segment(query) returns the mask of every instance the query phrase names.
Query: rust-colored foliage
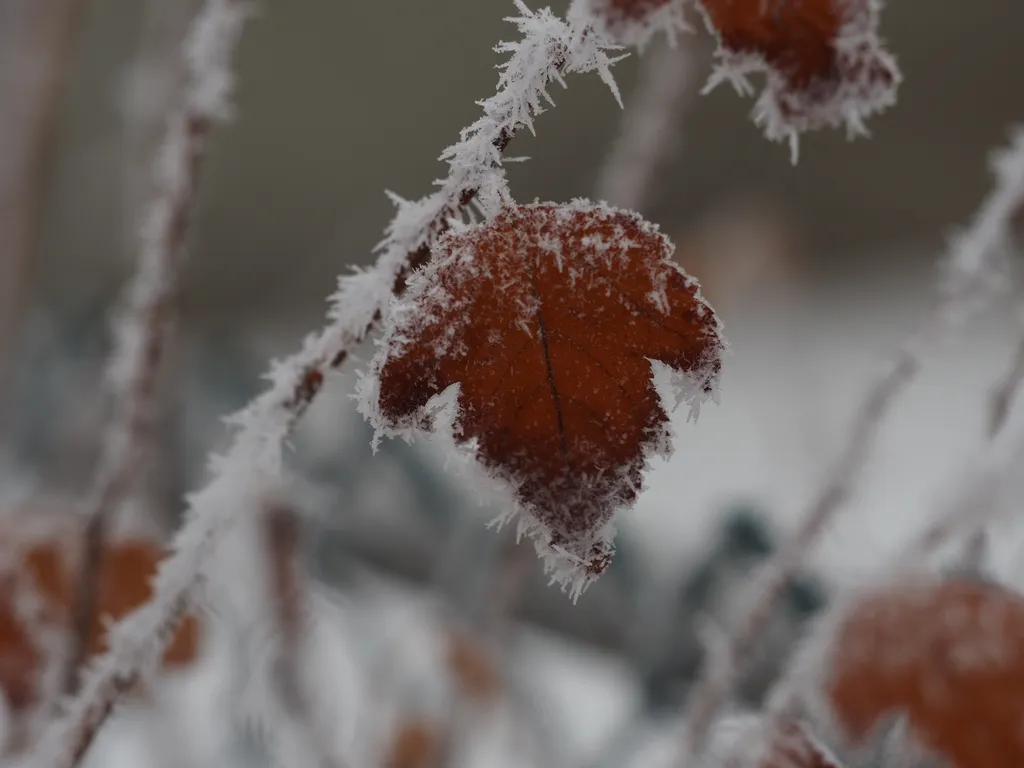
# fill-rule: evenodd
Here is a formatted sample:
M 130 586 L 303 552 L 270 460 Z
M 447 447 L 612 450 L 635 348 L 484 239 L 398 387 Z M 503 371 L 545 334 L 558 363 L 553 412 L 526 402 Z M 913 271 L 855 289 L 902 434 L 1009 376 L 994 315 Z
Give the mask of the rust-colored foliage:
M 454 437 L 462 443 L 474 441 L 478 459 L 497 476 L 513 484 L 522 508 L 548 537 L 549 543 L 580 558 L 584 572 L 595 576 L 607 567 L 611 549 L 598 535 L 617 509 L 634 502 L 648 453 L 668 448 L 668 419 L 653 385 L 649 358 L 691 375 L 694 396 L 702 398 L 711 390 L 719 369 L 720 341 L 715 313 L 699 296 L 698 284 L 671 261 L 672 243 L 639 216 L 578 200 L 571 205 L 539 204 L 507 208 L 489 224 L 449 235 L 436 246 L 433 263 L 421 274 L 394 319 L 391 341 L 379 359 L 379 419 L 387 428 L 430 427 L 428 401 L 455 383 L 460 385 Z
M 40 652 L 14 606 L 19 578 L 29 579 L 41 604 L 43 625 L 65 628 L 69 625 L 75 593 L 75 571 L 68 542 L 57 536 L 27 542 L 16 553 L 20 571 L 18 578 L 8 575 L 0 585 L 0 683 L 12 709 L 19 711 L 35 703 L 38 678 L 43 661 Z M 97 599 L 97 610 L 93 617 L 88 649 L 89 656 L 106 649 L 104 618 L 119 619 L 142 604 L 150 598 L 150 581 L 163 554 L 158 546 L 148 541 L 127 539 L 110 543 L 104 555 Z M 198 652 L 198 625 L 189 617 L 178 631 L 165 656 L 165 664 L 174 666 L 192 663 Z
M 388 754 L 384 761 L 385 768 L 436 768 L 441 764 L 442 741 L 436 730 L 427 723 L 416 719 L 411 719 L 400 726 L 396 732 Z
M 1024 598 L 1005 589 L 980 582 L 957 581 L 927 584 L 898 584 L 890 591 L 869 594 L 848 611 L 834 635 L 827 692 L 837 719 L 854 743 L 864 740 L 886 717 L 903 713 L 921 746 L 947 758 L 953 768 L 1018 768 L 1024 764 L 1024 729 L 1021 721 L 1024 699 Z
M 603 19 L 607 25 L 612 30 L 626 26 L 645 22 L 654 14 L 679 0 L 591 0 L 590 6 L 593 13 Z
M 759 55 L 785 76 L 792 87 L 802 90 L 815 81 L 833 79 L 839 76 L 835 42 L 844 18 L 837 6 L 845 0 L 700 0 L 702 5 L 725 47 L 731 51 Z
M 756 112 L 770 138 L 777 139 L 826 125 L 846 125 L 853 133 L 862 131 L 861 119 L 893 103 L 900 75 L 893 58 L 881 48 L 877 35 L 878 9 L 873 0 L 698 0 L 709 26 L 721 42 L 719 54 L 727 69 L 737 74 L 764 68 L 769 74 L 768 86 Z
M 499 695 L 502 686 L 500 676 L 486 650 L 464 632 L 453 631 L 448 635 L 447 652 L 447 664 L 460 688 L 465 694 L 480 702 L 491 702 Z

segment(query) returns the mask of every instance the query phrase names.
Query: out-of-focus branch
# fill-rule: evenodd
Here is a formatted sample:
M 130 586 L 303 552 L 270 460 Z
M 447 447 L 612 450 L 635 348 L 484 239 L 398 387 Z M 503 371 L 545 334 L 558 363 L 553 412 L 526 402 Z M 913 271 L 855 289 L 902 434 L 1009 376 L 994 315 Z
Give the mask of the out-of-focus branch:
M 984 527 L 998 512 L 996 501 L 1006 477 L 1013 467 L 1013 459 L 1006 456 L 999 443 L 1008 422 L 1013 402 L 1024 379 L 1024 334 L 1015 347 L 1012 363 L 1001 379 L 992 387 L 988 403 L 986 430 L 986 442 L 979 462 L 944 512 L 923 531 L 911 545 L 907 555 L 926 557 L 933 553 L 954 535 L 975 529 L 967 535 L 961 566 L 974 571 L 981 566 L 987 552 L 987 538 Z M 1024 320 L 1024 306 L 1017 308 Z
M 263 516 L 263 528 L 270 582 L 270 596 L 276 634 L 276 654 L 271 667 L 273 687 L 286 715 L 302 735 L 301 742 L 308 748 L 311 763 L 323 768 L 343 768 L 345 764 L 333 751 L 315 716 L 315 712 L 302 679 L 302 658 L 305 633 L 305 580 L 301 572 L 301 521 L 297 510 L 275 500 L 268 500 Z
M 680 114 L 687 101 L 696 93 L 694 51 L 697 41 L 696 36 L 687 36 L 673 44 L 663 40 L 641 59 L 639 80 L 623 113 L 620 130 L 600 171 L 595 190 L 596 197 L 618 207 L 640 211 L 644 210 L 654 189 L 657 171 L 677 146 Z
M 1018 341 L 1010 367 L 1000 381 L 993 387 L 989 402 L 988 425 L 988 440 L 995 440 L 1000 434 L 1008 420 L 1013 402 L 1024 378 L 1024 323 L 1021 323 L 1021 337 Z M 1022 307 L 1022 317 L 1024 317 L 1024 307 Z
M 710 655 L 703 675 L 691 695 L 691 704 L 687 707 L 686 742 L 687 757 L 679 765 L 690 765 L 693 757 L 702 753 L 709 731 L 731 694 L 743 663 L 763 632 L 768 627 L 786 589 L 802 567 L 807 554 L 848 497 L 854 480 L 866 461 L 875 437 L 894 398 L 916 372 L 918 363 L 915 355 L 908 350 L 900 354 L 892 366 L 873 388 L 856 415 L 852 434 L 839 463 L 796 531 L 780 551 L 763 569 L 752 586 L 750 608 L 728 639 L 726 647 Z
M 38 253 L 43 216 L 57 136 L 60 109 L 69 62 L 86 5 L 86 0 L 36 0 L 30 3 L 4 3 L 0 8 L 0 434 L 5 432 L 12 357 L 15 353 L 20 318 L 26 298 L 28 272 Z
M 934 308 L 925 318 L 917 335 L 910 338 L 870 389 L 854 416 L 853 428 L 835 466 L 790 540 L 766 566 L 752 586 L 750 608 L 720 653 L 713 654 L 700 683 L 693 692 L 687 714 L 681 765 L 691 765 L 703 752 L 711 728 L 727 702 L 748 649 L 768 625 L 783 592 L 826 527 L 842 507 L 867 460 L 884 419 L 896 396 L 916 372 L 923 349 L 938 341 L 990 302 L 993 294 L 1001 288 L 1002 275 L 997 262 L 1011 239 L 1010 224 L 1024 200 L 1024 128 L 1017 128 L 1010 147 L 994 157 L 995 186 L 977 212 L 970 228 L 954 240 L 949 258 L 944 264 L 946 275 Z
M 183 51 L 189 80 L 182 108 L 172 114 L 156 168 L 156 194 L 143 227 L 137 271 L 126 292 L 127 311 L 119 323 L 108 372 L 115 408 L 104 438 L 93 487 L 84 506 L 85 534 L 73 617 L 72 640 L 64 680 L 65 693 L 73 691 L 88 645 L 105 542 L 110 519 L 131 489 L 144 453 L 142 448 L 151 430 L 162 358 L 173 323 L 191 209 L 208 137 L 215 123 L 228 117 L 232 57 L 243 23 L 251 11 L 242 0 L 209 0 L 196 20 Z M 87 727 L 80 729 L 59 759 L 65 765 L 74 765 L 91 743 L 93 732 Z M 172 600 L 173 612 L 183 617 L 188 608 L 185 599 Z M 113 703 L 112 699 L 94 712 L 100 722 Z M 114 681 L 113 690 L 129 689 L 134 680 Z
M 107 371 L 114 409 L 102 443 L 94 484 L 84 507 L 85 527 L 64 693 L 74 692 L 77 672 L 84 660 L 95 607 L 96 593 L 107 531 L 145 464 L 147 442 L 151 439 L 159 412 L 159 388 L 164 358 L 174 328 L 191 211 L 208 138 L 216 121 L 227 117 L 227 104 L 215 78 L 230 77 L 229 58 L 246 12 L 240 0 L 227 0 L 210 4 L 206 14 L 197 20 L 186 58 L 190 81 L 183 108 L 172 116 L 156 168 L 156 193 L 144 222 L 136 272 L 126 291 L 127 310 L 116 326 L 116 342 Z M 224 35 L 227 39 L 210 41 L 210 34 Z

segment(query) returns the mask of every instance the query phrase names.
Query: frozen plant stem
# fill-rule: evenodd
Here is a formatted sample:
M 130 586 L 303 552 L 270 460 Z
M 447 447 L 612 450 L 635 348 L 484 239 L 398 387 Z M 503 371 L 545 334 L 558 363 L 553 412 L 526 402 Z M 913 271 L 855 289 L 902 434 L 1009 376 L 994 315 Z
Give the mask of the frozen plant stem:
M 947 279 L 932 310 L 926 316 L 918 334 L 910 338 L 870 389 L 854 416 L 853 427 L 832 472 L 786 546 L 764 566 L 751 588 L 750 609 L 727 640 L 727 647 L 713 654 L 705 672 L 692 693 L 686 715 L 685 738 L 680 766 L 691 766 L 702 755 L 710 730 L 730 697 L 742 663 L 768 625 L 789 582 L 794 578 L 809 552 L 849 496 L 855 480 L 863 469 L 884 419 L 899 392 L 912 379 L 920 365 L 921 352 L 936 343 L 989 302 L 1002 285 L 998 262 L 1009 240 L 1009 225 L 1024 200 L 1024 128 L 1017 128 L 1010 147 L 994 156 L 995 186 L 977 212 L 969 229 L 954 240 L 946 266 Z
M 601 170 L 596 186 L 595 197 L 617 207 L 643 212 L 653 191 L 658 169 L 674 149 L 678 138 L 679 114 L 684 104 L 694 93 L 694 55 L 695 37 L 691 36 L 672 45 L 663 40 L 642 59 L 638 83 L 633 94 L 634 103 L 629 104 L 623 113 L 621 129 Z
M 39 1 L 31 3 L 0 2 L 0 146 L 0 434 L 10 428 L 9 400 L 13 373 L 11 366 L 15 355 L 20 321 L 30 288 L 30 272 L 39 251 L 44 211 L 56 149 L 60 112 L 68 70 L 88 1 L 82 0 Z
M 316 721 L 315 712 L 302 680 L 301 663 L 305 633 L 305 579 L 301 567 L 301 520 L 297 510 L 288 505 L 269 500 L 263 512 L 263 529 L 277 646 L 277 654 L 271 671 L 275 691 L 286 715 L 302 734 L 302 743 L 309 750 L 310 764 L 323 768 L 343 768 L 344 763 L 333 755 L 324 734 Z
M 98 468 L 83 516 L 85 520 L 82 551 L 74 607 L 71 641 L 63 687 L 64 693 L 73 693 L 76 673 L 84 658 L 90 633 L 103 553 L 110 524 L 128 495 L 140 468 L 158 406 L 156 395 L 164 349 L 173 330 L 183 254 L 183 240 L 189 206 L 203 151 L 202 146 L 210 125 L 205 119 L 189 120 L 185 147 L 188 183 L 178 190 L 162 190 L 173 195 L 169 200 L 162 196 L 157 205 L 169 204 L 174 210 L 174 226 L 166 232 L 167 240 L 149 242 L 143 249 L 134 282 L 129 289 L 130 305 L 127 317 L 121 321 L 134 327 L 120 329 L 120 338 L 111 363 L 123 366 L 125 378 L 111 383 L 113 414 L 102 444 Z
M 895 397 L 916 372 L 918 365 L 915 353 L 909 348 L 899 354 L 891 366 L 872 388 L 855 417 L 852 433 L 839 462 L 795 533 L 779 553 L 761 571 L 752 588 L 751 608 L 726 641 L 726 648 L 709 655 L 708 668 L 691 695 L 692 704 L 688 707 L 686 723 L 686 758 L 679 764 L 687 766 L 702 753 L 710 729 L 730 697 L 743 662 L 749 655 L 776 613 L 779 601 L 789 584 L 801 568 L 807 553 L 849 496 L 853 482 L 865 463 L 878 431 Z
M 206 568 L 219 540 L 250 507 L 244 502 L 248 492 L 279 475 L 284 440 L 320 390 L 327 375 L 341 366 L 383 315 L 393 294 L 403 292 L 408 273 L 427 262 L 432 244 L 450 225 L 449 221 L 473 206 L 484 215 L 494 214 L 508 196 L 500 164 L 502 153 L 518 129 L 528 128 L 551 101 L 546 89 L 566 73 L 597 71 L 617 96 L 606 51 L 616 47 L 590 29 L 569 23 L 546 10 L 533 12 L 517 1 L 520 16 L 511 19 L 523 34 L 520 42 L 500 44 L 498 51 L 510 54 L 501 68 L 497 93 L 482 103 L 484 115 L 461 133 L 460 140 L 441 155 L 450 167 L 438 190 L 416 202 L 399 201 L 375 268 L 344 277 L 332 299 L 328 326 L 307 339 L 301 351 L 272 365 L 269 388 L 230 420 L 237 429 L 226 454 L 211 457 L 212 480 L 189 497 L 183 525 L 175 537 L 170 555 L 162 562 L 154 579 L 152 599 L 108 631 L 109 652 L 92 664 L 64 717 L 54 722 L 39 744 L 46 754 L 37 765 L 48 768 L 71 768 L 82 755 L 120 696 L 158 662 L 178 625 L 195 605 Z M 230 12 L 242 16 L 239 7 L 224 0 L 208 0 L 203 17 Z
M 1005 375 L 995 386 L 989 403 L 988 438 L 991 442 L 998 437 L 1007 423 L 1014 399 L 1024 377 L 1024 332 L 1018 341 L 1010 368 Z
M 126 291 L 126 313 L 117 323 L 115 345 L 107 371 L 113 412 L 103 440 L 94 483 L 84 508 L 85 527 L 63 691 L 71 694 L 88 648 L 104 550 L 110 524 L 130 492 L 142 466 L 159 408 L 158 391 L 162 362 L 174 328 L 191 210 L 209 135 L 215 123 L 228 117 L 232 55 L 248 10 L 241 0 L 210 0 L 198 16 L 184 50 L 188 79 L 183 108 L 172 114 L 157 161 L 154 199 L 143 223 L 136 271 Z

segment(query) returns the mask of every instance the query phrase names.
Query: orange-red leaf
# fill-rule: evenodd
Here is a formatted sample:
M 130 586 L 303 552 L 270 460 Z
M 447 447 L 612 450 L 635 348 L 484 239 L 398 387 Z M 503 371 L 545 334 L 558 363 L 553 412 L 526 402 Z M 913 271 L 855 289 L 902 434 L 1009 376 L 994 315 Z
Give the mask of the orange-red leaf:
M 442 762 L 443 752 L 443 738 L 436 728 L 421 720 L 413 719 L 402 724 L 396 732 L 388 753 L 383 762 L 385 768 L 438 768 Z
M 474 446 L 478 460 L 497 477 L 511 484 L 537 541 L 585 578 L 603 572 L 611 555 L 609 523 L 616 509 L 634 502 L 648 455 L 669 449 L 669 422 L 652 381 L 651 358 L 687 376 L 687 396 L 697 404 L 710 394 L 718 374 L 721 341 L 716 316 L 700 296 L 697 283 L 671 261 L 672 243 L 639 216 L 578 200 L 571 205 L 539 204 L 507 208 L 489 224 L 450 234 L 437 244 L 432 261 L 410 286 L 405 301 L 393 311 L 391 331 L 374 364 L 380 391 L 370 393 L 378 425 L 388 430 L 430 426 L 429 400 L 453 385 L 459 384 L 455 438 Z
M 863 119 L 895 102 L 896 90 L 901 77 L 893 57 L 883 50 L 877 36 L 878 0 L 698 0 L 709 28 L 718 37 L 720 68 L 711 82 L 726 80 L 745 83 L 745 75 L 755 71 L 767 72 L 767 84 L 754 112 L 770 139 L 794 138 L 798 133 L 826 126 L 846 125 L 852 133 L 863 132 Z
M 823 687 L 833 715 L 828 719 L 842 727 L 851 748 L 866 742 L 892 717 L 905 717 L 911 737 L 923 749 L 948 760 L 951 768 L 1017 768 L 1024 764 L 1024 720 L 1024 598 L 998 586 L 980 582 L 903 580 L 886 590 L 873 591 L 855 601 L 823 639 L 827 647 Z
M 120 619 L 149 599 L 151 591 L 150 581 L 163 553 L 157 545 L 142 539 L 129 539 L 108 543 L 102 562 L 96 610 L 93 614 L 87 652 L 91 656 L 106 649 L 105 620 Z M 47 627 L 66 629 L 69 625 L 76 593 L 74 564 L 70 555 L 71 550 L 61 531 L 57 535 L 23 543 L 14 543 L 20 576 L 27 577 L 41 603 L 42 614 L 39 618 Z M 18 577 L 9 576 L 0 585 L 0 684 L 13 710 L 20 711 L 35 703 L 38 690 L 37 685 L 43 662 L 40 651 L 16 608 Z M 198 649 L 198 625 L 190 616 L 176 633 L 163 661 L 168 666 L 188 665 L 195 659 Z M 3 531 L 4 538 L 12 535 L 12 531 Z

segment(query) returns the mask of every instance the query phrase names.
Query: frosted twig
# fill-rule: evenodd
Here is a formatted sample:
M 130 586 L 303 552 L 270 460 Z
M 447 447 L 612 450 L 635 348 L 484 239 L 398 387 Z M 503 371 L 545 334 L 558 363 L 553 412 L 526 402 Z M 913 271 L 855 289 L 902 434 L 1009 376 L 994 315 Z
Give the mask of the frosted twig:
M 310 763 L 321 768 L 344 768 L 344 762 L 335 755 L 315 716 L 315 711 L 303 682 L 301 658 L 306 630 L 304 619 L 305 607 L 305 580 L 299 566 L 301 525 L 298 510 L 270 499 L 263 512 L 263 529 L 276 634 L 275 641 L 277 652 L 272 665 L 273 686 L 285 715 L 302 734 L 296 743 L 301 743 Z
M 776 613 L 779 602 L 787 587 L 802 565 L 806 555 L 850 494 L 852 483 L 864 464 L 886 413 L 895 397 L 919 367 L 916 356 L 910 348 L 900 353 L 882 378 L 877 381 L 855 416 L 852 433 L 839 462 L 796 531 L 780 552 L 767 563 L 751 587 L 751 608 L 727 640 L 727 648 L 710 656 L 704 673 L 691 695 L 692 704 L 688 707 L 686 723 L 686 756 L 697 758 L 702 752 L 710 729 L 730 696 L 741 666 Z M 681 765 L 691 765 L 685 758 Z
M 1024 379 L 1024 335 L 1018 341 L 1010 367 L 993 388 L 988 402 L 987 445 L 989 450 L 1002 433 L 1008 421 L 1014 399 Z M 959 564 L 962 569 L 971 572 L 978 572 L 984 565 L 988 550 L 988 541 L 984 521 L 988 516 L 986 507 L 965 506 L 958 511 L 976 522 L 977 528 L 966 537 Z M 929 528 L 922 538 L 925 550 L 933 550 L 946 540 L 956 527 L 956 520 L 943 520 L 938 528 Z
M 996 439 L 1007 422 L 1015 396 L 1024 380 L 1024 332 L 1018 341 L 1010 368 L 993 389 L 989 402 L 988 426 L 988 437 L 990 441 Z M 1022 330 L 1024 330 L 1024 323 L 1022 323 Z
M 158 662 L 177 625 L 193 607 L 210 558 L 220 539 L 247 510 L 246 490 L 263 485 L 262 480 L 279 475 L 284 439 L 319 392 L 327 375 L 339 368 L 385 313 L 393 293 L 402 293 L 408 273 L 427 262 L 433 241 L 450 226 L 450 219 L 474 204 L 485 215 L 494 211 L 507 195 L 501 164 L 502 153 L 517 130 L 532 127 L 534 118 L 552 102 L 546 88 L 566 73 L 596 71 L 618 97 L 609 67 L 615 62 L 605 52 L 617 48 L 591 29 L 567 23 L 547 10 L 533 12 L 517 1 L 520 16 L 510 19 L 524 36 L 518 43 L 502 43 L 497 50 L 510 54 L 500 73 L 497 94 L 481 103 L 485 115 L 463 131 L 459 141 L 440 156 L 449 164 L 448 176 L 437 183 L 439 190 L 415 203 L 395 199 L 399 210 L 388 227 L 375 268 L 344 277 L 330 301 L 329 324 L 317 334 L 308 337 L 301 350 L 285 360 L 272 363 L 269 388 L 228 421 L 237 429 L 227 453 L 211 457 L 212 478 L 204 488 L 190 495 L 184 524 L 175 537 L 170 555 L 161 564 L 154 579 L 152 599 L 108 631 L 109 652 L 95 661 L 66 713 L 41 740 L 48 753 L 40 765 L 49 768 L 70 768 L 80 758 L 122 693 Z M 223 7 L 211 0 L 206 7 Z
M 978 476 L 969 478 L 961 491 L 938 519 L 932 522 L 911 546 L 910 554 L 925 556 L 932 554 L 955 533 L 976 525 L 975 531 L 967 537 L 963 566 L 980 565 L 987 548 L 984 526 L 994 514 L 994 503 L 1000 484 L 998 478 L 1010 468 L 1001 466 L 1008 460 L 1003 456 L 998 442 L 1009 419 L 1012 402 L 1024 379 L 1024 335 L 1018 341 L 1010 367 L 993 389 L 989 399 L 988 418 L 986 425 L 986 443 L 978 465 L 973 471 Z
M 184 58 L 189 77 L 182 107 L 171 116 L 155 169 L 155 195 L 143 224 L 136 272 L 126 290 L 124 315 L 115 326 L 116 338 L 107 373 L 113 410 L 103 441 L 93 486 L 84 506 L 84 544 L 76 590 L 70 648 L 63 686 L 65 694 L 74 691 L 77 672 L 86 655 L 105 540 L 110 523 L 123 503 L 143 465 L 147 438 L 152 433 L 158 408 L 158 384 L 166 347 L 173 332 L 190 214 L 209 135 L 215 123 L 228 118 L 232 82 L 231 59 L 244 22 L 250 11 L 242 0 L 210 0 L 199 15 L 185 44 Z
M 22 314 L 29 269 L 38 252 L 51 167 L 56 150 L 60 108 L 70 59 L 86 6 L 86 0 L 65 0 L 57 3 L 0 3 L 0 183 L 0 428 L 7 427 L 7 399 L 13 373 L 10 368 L 15 350 L 19 321 Z
M 642 58 L 639 80 L 633 94 L 634 101 L 622 114 L 621 129 L 601 170 L 596 184 L 595 197 L 620 208 L 643 211 L 653 190 L 656 172 L 677 144 L 680 111 L 685 103 L 694 93 L 695 71 L 694 53 L 695 37 L 673 46 L 664 41 Z
M 880 378 L 872 385 L 854 417 L 853 428 L 835 466 L 787 545 L 764 566 L 751 588 L 751 607 L 730 637 L 727 651 L 712 656 L 714 669 L 707 669 L 693 692 L 687 714 L 683 766 L 702 754 L 708 733 L 731 694 L 740 664 L 772 619 L 783 591 L 801 566 L 807 554 L 850 495 L 853 484 L 865 464 L 882 422 L 896 396 L 918 370 L 922 350 L 939 341 L 989 302 L 1002 285 L 998 263 L 1008 239 L 1008 225 L 1024 199 L 1024 129 L 1016 129 L 1010 147 L 994 156 L 995 186 L 978 210 L 969 229 L 954 239 L 948 260 L 944 263 L 945 281 L 941 284 L 938 300 L 918 331 L 904 345 Z
M 944 509 L 909 546 L 904 554 L 904 558 L 927 558 L 958 532 L 971 529 L 979 530 L 999 516 L 1001 511 L 999 503 L 1007 481 L 1016 475 L 1024 458 L 1024 436 L 1020 436 L 1014 443 L 1006 445 L 1004 440 L 991 440 L 969 470 L 959 489 L 944 505 Z

